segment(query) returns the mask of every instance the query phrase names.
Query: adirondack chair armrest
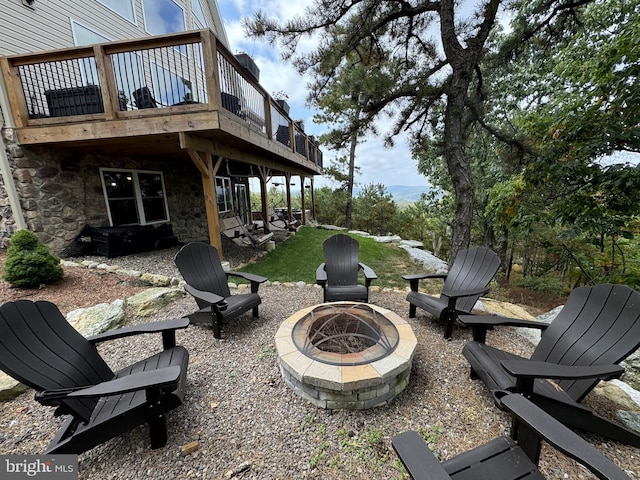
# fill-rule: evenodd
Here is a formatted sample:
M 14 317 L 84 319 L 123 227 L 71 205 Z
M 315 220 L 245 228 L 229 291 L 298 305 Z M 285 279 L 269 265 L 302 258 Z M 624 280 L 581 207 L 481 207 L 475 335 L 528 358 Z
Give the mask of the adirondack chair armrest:
M 180 376 L 181 370 L 177 365 L 165 368 L 161 368 L 156 370 L 149 370 L 136 373 L 88 387 L 82 386 L 69 388 L 45 390 L 36 392 L 35 396 L 35 400 L 46 406 L 59 406 L 62 400 L 73 398 L 98 398 L 104 396 L 116 395 L 144 389 L 174 387 Z
M 474 341 L 485 343 L 487 330 L 491 330 L 497 326 L 510 326 L 528 328 L 536 328 L 544 331 L 549 325 L 543 322 L 492 315 L 459 315 L 457 321 L 463 326 L 472 328 Z
M 517 422 L 521 422 L 537 436 L 564 454 L 582 464 L 598 477 L 603 480 L 629 480 L 627 474 L 581 437 L 521 395 L 509 394 L 500 399 L 501 406 L 515 416 Z
M 162 333 L 162 343 L 165 350 L 176 346 L 176 337 L 175 332 L 179 329 L 184 329 L 188 327 L 190 322 L 188 318 L 179 318 L 170 320 L 160 321 L 141 324 L 112 330 L 88 337 L 87 341 L 94 345 L 101 342 L 122 338 L 135 335 L 153 333 Z
M 397 454 L 411 477 L 415 480 L 429 479 L 430 480 L 450 480 L 450 477 L 419 434 L 414 431 L 408 431 L 395 436 L 392 440 L 392 445 Z
M 181 374 L 181 369 L 178 365 L 169 367 L 135 373 L 119 378 L 98 384 L 81 390 L 77 390 L 68 394 L 66 398 L 93 398 L 123 394 L 136 391 L 154 389 L 174 389 L 176 386 Z
M 324 287 L 327 281 L 327 274 L 325 268 L 326 263 L 321 263 L 318 267 L 316 271 L 316 283 Z
M 525 360 L 505 360 L 500 363 L 508 373 L 519 378 L 575 379 L 580 379 L 599 378 L 608 380 L 620 377 L 624 372 L 624 368 L 618 364 L 585 366 L 578 366 L 564 365 L 548 362 Z
M 205 291 L 200 290 L 190 285 L 186 284 L 184 287 L 187 292 L 193 296 L 211 304 L 222 310 L 226 309 L 226 305 L 225 298 L 219 295 L 215 294 L 211 292 Z
M 458 298 L 462 298 L 470 296 L 481 295 L 485 295 L 490 291 L 490 287 L 484 287 L 480 288 L 467 290 L 457 290 L 453 292 L 442 291 L 442 295 L 448 297 L 446 298 L 457 300 Z
M 418 274 L 408 274 L 402 275 L 402 278 L 410 283 L 410 287 L 412 291 L 418 291 L 419 281 L 425 279 L 446 279 L 447 274 L 438 274 L 420 273 Z
M 376 279 L 378 278 L 374 271 L 368 266 L 365 264 L 361 262 L 359 262 L 359 268 L 362 269 L 367 283 L 367 287 L 371 282 L 371 281 Z
M 624 372 L 624 368 L 616 364 L 606 365 L 580 366 L 561 365 L 555 363 L 527 360 L 506 360 L 500 362 L 503 368 L 510 374 L 516 377 L 516 391 L 526 396 L 532 394 L 534 386 L 534 380 L 537 378 L 554 379 L 582 379 L 599 378 L 604 380 L 608 380 L 620 377 Z
M 228 271 L 226 273 L 227 277 L 232 276 L 242 278 L 250 282 L 251 286 L 251 290 L 254 294 L 259 290 L 259 285 L 265 282 L 267 278 L 257 275 L 246 272 Z

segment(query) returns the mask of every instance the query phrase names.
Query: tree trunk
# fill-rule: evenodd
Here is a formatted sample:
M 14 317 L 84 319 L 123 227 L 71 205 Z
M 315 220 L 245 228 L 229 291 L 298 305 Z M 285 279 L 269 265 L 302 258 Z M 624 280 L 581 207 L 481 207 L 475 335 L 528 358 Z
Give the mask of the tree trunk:
M 349 159 L 348 170 L 347 201 L 345 215 L 345 225 L 347 229 L 351 229 L 352 223 L 353 201 L 354 176 L 355 172 L 355 155 L 357 143 L 357 139 L 358 135 L 356 130 L 351 134 L 350 143 Z

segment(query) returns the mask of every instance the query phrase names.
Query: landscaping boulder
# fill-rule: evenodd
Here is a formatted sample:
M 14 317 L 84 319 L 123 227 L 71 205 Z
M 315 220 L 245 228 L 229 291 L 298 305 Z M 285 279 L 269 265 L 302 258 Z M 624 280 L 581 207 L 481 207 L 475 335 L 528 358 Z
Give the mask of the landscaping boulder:
M 9 400 L 15 397 L 29 388 L 22 384 L 11 377 L 7 375 L 3 372 L 0 372 L 0 401 L 4 401 Z
M 622 362 L 621 361 L 621 366 L 625 367 L 625 372 L 622 377 L 623 381 L 628 384 L 636 390 L 640 390 L 640 350 L 638 350 L 635 352 Z
M 125 316 L 124 312 L 125 304 L 124 300 L 117 300 L 109 304 L 103 303 L 87 308 L 77 309 L 68 313 L 67 318 L 70 324 L 84 336 L 87 337 L 101 333 L 119 326 L 124 322 Z
M 177 299 L 185 295 L 184 290 L 178 288 L 160 287 L 156 287 L 145 290 L 127 299 L 127 305 L 131 310 L 134 315 L 146 317 L 155 314 L 163 307 Z

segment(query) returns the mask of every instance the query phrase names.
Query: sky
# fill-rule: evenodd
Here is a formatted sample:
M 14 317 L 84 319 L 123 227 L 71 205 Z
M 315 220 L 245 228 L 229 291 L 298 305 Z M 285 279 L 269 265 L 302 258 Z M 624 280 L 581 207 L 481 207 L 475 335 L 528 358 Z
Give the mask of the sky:
M 290 115 L 294 120 L 303 119 L 306 133 L 317 137 L 328 130 L 327 126 L 313 124 L 314 111 L 304 105 L 308 92 L 307 85 L 310 80 L 300 76 L 294 68 L 281 60 L 280 52 L 276 46 L 269 45 L 266 41 L 252 39 L 245 36 L 241 21 L 243 17 L 250 16 L 259 8 L 272 16 L 287 19 L 304 13 L 305 7 L 313 4 L 313 0 L 218 0 L 218 4 L 225 27 L 232 53 L 249 53 L 260 69 L 260 84 L 271 94 L 282 91 L 287 92 L 290 108 Z M 428 187 L 428 180 L 423 176 L 419 175 L 416 169 L 417 163 L 412 158 L 406 143 L 402 138 L 398 137 L 392 150 L 384 146 L 382 136 L 377 137 L 369 136 L 356 149 L 356 164 L 362 172 L 354 180 L 361 185 L 371 184 L 423 186 Z M 330 165 L 330 160 L 340 154 L 330 150 L 325 146 L 323 150 L 325 167 Z M 325 185 L 333 186 L 325 177 L 315 176 L 314 183 L 317 188 Z M 310 51 L 313 47 L 313 40 L 303 40 L 299 46 L 300 51 Z

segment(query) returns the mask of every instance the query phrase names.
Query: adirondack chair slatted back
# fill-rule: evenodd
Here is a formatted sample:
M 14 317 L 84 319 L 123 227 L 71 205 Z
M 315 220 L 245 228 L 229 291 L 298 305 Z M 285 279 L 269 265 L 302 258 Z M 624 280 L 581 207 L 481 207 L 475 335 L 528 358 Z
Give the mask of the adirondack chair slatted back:
M 15 379 L 36 390 L 48 390 L 91 385 L 110 380 L 114 377 L 114 373 L 99 355 L 95 347 L 69 324 L 56 305 L 46 301 L 17 300 L 0 305 L 0 368 Z M 84 399 L 82 400 L 64 400 L 63 404 L 71 414 L 88 422 L 97 400 Z
M 186 283 L 200 290 L 214 293 L 223 297 L 229 297 L 231 293 L 229 288 L 226 274 L 222 266 L 218 252 L 216 248 L 210 245 L 200 242 L 194 242 L 186 245 L 178 252 L 175 258 L 175 263 L 183 277 Z M 196 298 L 199 307 L 202 308 L 209 306 L 209 304 Z
M 640 294 L 625 285 L 600 284 L 592 287 L 580 287 L 573 290 L 564 307 L 543 334 L 541 340 L 533 354 L 531 360 L 578 366 L 617 364 L 640 346 Z M 593 388 L 599 379 L 563 380 L 557 382 L 574 400 L 580 402 Z
M 337 234 L 330 237 L 323 242 L 323 248 L 325 263 L 325 269 L 327 273 L 327 284 L 331 286 L 348 286 L 358 284 L 359 262 L 359 242 L 346 234 Z
M 461 290 L 471 290 L 486 287 L 495 275 L 500 265 L 500 261 L 497 255 L 491 249 L 484 247 L 474 247 L 469 249 L 460 251 L 457 255 L 449 271 L 443 287 L 443 292 L 453 292 Z M 456 309 L 470 312 L 479 298 L 479 295 L 475 296 L 458 298 Z

